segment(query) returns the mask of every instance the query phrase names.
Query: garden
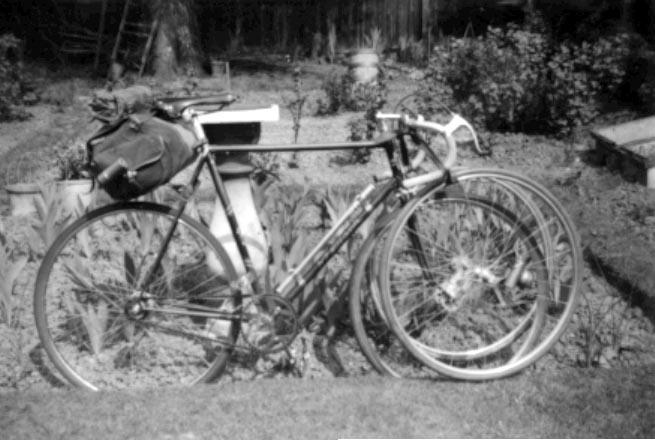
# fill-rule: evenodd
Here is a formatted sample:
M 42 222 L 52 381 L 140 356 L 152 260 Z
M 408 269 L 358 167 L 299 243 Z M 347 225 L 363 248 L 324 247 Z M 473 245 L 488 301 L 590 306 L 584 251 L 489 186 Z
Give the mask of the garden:
M 233 66 L 228 86 L 240 99 L 235 105 L 280 106 L 280 121 L 262 123 L 261 144 L 372 139 L 378 134 L 374 114 L 403 106 L 435 118 L 444 105 L 466 117 L 474 125 L 491 156 L 479 157 L 462 142 L 457 165 L 498 167 L 518 171 L 543 184 L 560 199 L 578 226 L 586 256 L 582 298 L 572 322 L 557 346 L 517 381 L 536 373 L 555 375 L 562 371 L 602 376 L 620 371 L 634 379 L 629 373 L 655 364 L 655 280 L 651 266 L 655 252 L 655 199 L 651 189 L 630 181 L 598 159 L 592 129 L 655 114 L 655 58 L 652 45 L 637 35 L 619 32 L 590 39 L 556 33 L 545 18 L 534 17 L 525 24 L 486 28 L 482 36 L 444 37 L 437 41 L 428 62 L 421 50 L 409 44 L 390 50 L 377 30 L 369 33 L 366 45 L 380 58 L 377 80 L 367 84 L 354 80 L 343 53 L 333 49 L 324 59 L 287 61 L 282 57 L 257 55 L 268 62 L 256 71 Z M 85 141 L 101 126 L 92 110 L 105 94 L 106 81 L 92 78 L 79 69 L 68 67 L 54 71 L 20 57 L 21 41 L 10 35 L 0 37 L 0 183 L 6 188 L 32 184 L 40 195 L 32 211 L 16 213 L 6 189 L 0 197 L 0 394 L 14 391 L 45 392 L 63 386 L 39 342 L 32 313 L 32 294 L 37 271 L 46 250 L 66 225 L 89 209 L 110 201 L 95 189 L 67 196 L 62 182 L 84 178 Z M 270 239 L 274 282 L 283 279 L 346 208 L 359 189 L 387 171 L 385 159 L 379 151 L 253 154 L 255 199 Z M 343 247 L 336 259 L 305 292 L 304 302 L 324 294 L 322 307 L 284 356 L 257 359 L 237 355 L 218 384 L 268 377 L 323 380 L 346 375 L 368 386 L 374 371 L 359 351 L 349 326 L 345 291 L 358 240 Z M 168 80 L 126 74 L 113 87 L 148 86 L 159 96 L 203 95 L 227 87 L 224 75 L 181 75 Z M 191 209 L 207 217 L 214 205 L 206 175 Z M 172 196 L 168 188 L 159 188 L 152 197 L 158 200 Z M 652 435 L 652 426 L 634 435 Z M 364 224 L 359 237 L 367 232 Z

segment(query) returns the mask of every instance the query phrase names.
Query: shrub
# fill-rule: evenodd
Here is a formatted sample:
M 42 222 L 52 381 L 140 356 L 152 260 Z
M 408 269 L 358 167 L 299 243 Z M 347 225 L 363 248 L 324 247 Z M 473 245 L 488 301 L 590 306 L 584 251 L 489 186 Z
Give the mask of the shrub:
M 399 37 L 398 57 L 398 61 L 404 62 L 413 65 L 419 66 L 425 64 L 425 54 L 426 56 L 425 46 L 423 42 L 404 36 Z
M 15 119 L 25 119 L 30 116 L 21 107 L 23 94 L 26 90 L 26 86 L 21 59 L 21 40 L 15 37 L 11 34 L 5 34 L 0 36 L 0 121 L 5 121 Z
M 576 43 L 568 41 L 557 43 L 547 33 L 510 26 L 506 29 L 488 28 L 486 36 L 470 39 L 451 39 L 438 46 L 428 72 L 428 79 L 421 94 L 424 98 L 423 107 L 430 107 L 436 100 L 451 107 L 491 130 L 568 134 L 574 127 L 591 122 L 601 111 L 603 98 L 617 98 L 627 77 L 628 67 L 632 54 L 632 38 L 625 34 L 602 38 L 592 44 L 588 42 Z
M 327 99 L 326 102 L 319 98 L 318 105 L 317 114 L 322 115 L 334 114 L 340 111 L 363 111 L 376 104 L 381 94 L 386 94 L 386 88 L 382 81 L 366 84 L 356 82 L 349 73 L 340 73 L 332 72 L 324 81 L 322 87 Z
M 376 88 L 369 90 L 374 93 L 367 97 L 368 104 L 363 115 L 352 118 L 348 121 L 348 127 L 350 134 L 348 140 L 355 141 L 370 140 L 376 135 L 378 128 L 376 114 L 383 108 L 387 101 L 387 89 L 386 82 L 382 74 L 379 81 L 374 87 Z M 357 163 L 364 164 L 369 162 L 371 155 L 370 149 L 361 148 L 354 150 L 350 150 L 350 155 L 346 157 L 344 163 Z
M 77 144 L 75 145 L 57 146 L 55 149 L 55 165 L 58 170 L 58 178 L 62 180 L 81 179 L 89 176 L 86 172 L 86 164 L 87 160 L 86 155 L 86 151 L 84 145 Z

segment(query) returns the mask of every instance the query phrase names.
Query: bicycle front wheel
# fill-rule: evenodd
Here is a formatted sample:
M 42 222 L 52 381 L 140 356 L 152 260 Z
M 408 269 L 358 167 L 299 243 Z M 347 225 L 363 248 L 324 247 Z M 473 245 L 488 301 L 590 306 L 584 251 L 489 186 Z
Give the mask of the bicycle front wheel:
M 391 329 L 382 309 L 378 284 L 376 276 L 377 272 L 378 258 L 386 236 L 386 228 L 382 228 L 369 236 L 362 245 L 352 270 L 349 285 L 349 310 L 351 323 L 360 348 L 372 367 L 380 374 L 398 378 L 403 377 L 422 379 L 435 377 L 437 375 L 414 358 Z
M 522 365 L 532 362 L 546 353 L 560 338 L 565 331 L 575 312 L 581 289 L 583 266 L 582 250 L 579 237 L 573 222 L 561 204 L 549 190 L 533 180 L 515 172 L 491 168 L 471 168 L 454 170 L 451 175 L 456 187 L 471 197 L 482 197 L 492 200 L 512 213 L 530 232 L 530 237 L 535 240 L 548 268 L 549 291 L 547 312 L 540 331 L 539 339 L 533 344 L 533 348 L 526 354 L 527 359 Z
M 548 275 L 546 262 L 541 251 L 526 226 L 506 209 L 488 200 L 461 196 L 446 196 L 439 189 L 429 192 L 403 209 L 390 231 L 380 260 L 379 281 L 384 312 L 392 328 L 407 350 L 425 365 L 444 375 L 467 380 L 491 379 L 504 376 L 522 368 L 528 352 L 537 339 L 545 317 L 548 304 Z
M 34 310 L 37 329 L 44 348 L 57 370 L 72 384 L 92 390 L 190 384 L 212 380 L 224 370 L 239 332 L 240 292 L 230 287 L 237 275 L 225 250 L 205 227 L 183 214 L 177 222 L 173 208 L 150 203 L 134 202 L 106 206 L 88 213 L 66 228 L 49 249 L 39 270 L 35 287 Z

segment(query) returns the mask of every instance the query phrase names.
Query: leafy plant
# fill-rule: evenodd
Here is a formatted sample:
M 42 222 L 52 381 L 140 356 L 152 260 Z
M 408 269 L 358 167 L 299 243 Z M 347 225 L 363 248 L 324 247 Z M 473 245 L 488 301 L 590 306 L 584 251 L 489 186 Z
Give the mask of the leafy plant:
M 280 165 L 279 156 L 275 153 L 254 153 L 250 155 L 250 160 L 255 168 L 252 174 L 253 181 L 257 185 L 262 185 L 266 182 L 272 182 L 272 180 L 270 179 L 279 180 L 279 175 Z
M 257 187 L 255 193 L 255 198 L 262 221 L 268 232 L 271 256 L 272 260 L 266 278 L 267 291 L 272 291 L 273 287 L 282 281 L 294 267 L 300 263 L 309 249 L 308 233 L 301 225 L 311 192 L 307 190 L 300 194 L 294 194 L 290 189 L 278 190 L 279 194 L 274 197 L 264 197 L 262 193 L 268 189 L 264 187 Z
M 586 291 L 583 295 L 582 309 L 578 313 L 578 320 L 576 328 L 576 343 L 581 348 L 577 363 L 587 368 L 594 367 L 606 367 L 627 362 L 635 356 L 639 356 L 640 352 L 646 350 L 645 345 L 639 339 L 639 334 L 649 334 L 652 330 L 652 326 L 644 319 L 640 319 L 626 301 L 618 296 L 612 296 L 606 293 L 592 292 Z M 636 327 L 646 326 L 641 331 Z
M 2 321 L 6 323 L 8 327 L 13 328 L 17 326 L 17 316 L 15 312 L 18 305 L 14 294 L 14 290 L 18 279 L 25 267 L 28 259 L 27 255 L 17 255 L 15 250 L 11 246 L 4 234 L 0 232 L 0 295 L 2 310 Z
M 375 115 L 383 108 L 387 101 L 387 88 L 385 79 L 382 75 L 372 90 L 373 94 L 367 98 L 368 104 L 362 117 L 355 117 L 348 121 L 348 126 L 350 133 L 349 140 L 354 141 L 370 140 L 374 138 L 378 129 L 378 122 Z M 351 150 L 350 156 L 346 158 L 346 163 L 357 163 L 366 164 L 370 159 L 371 153 L 369 149 L 361 148 L 362 149 Z
M 325 94 L 326 100 L 319 99 L 318 104 L 317 114 L 322 115 L 334 114 L 340 111 L 364 111 L 378 104 L 380 96 L 386 95 L 386 86 L 382 80 L 374 83 L 357 83 L 349 73 L 344 73 L 340 74 L 333 70 L 323 82 L 322 87 Z
M 418 65 L 424 64 L 426 58 L 425 49 L 423 42 L 414 39 L 403 35 L 399 38 L 398 55 L 398 60 L 409 64 Z
M 15 387 L 26 371 L 27 360 L 23 350 L 25 345 L 20 322 L 20 303 L 15 291 L 19 277 L 24 270 L 27 264 L 28 257 L 18 253 L 1 230 L 0 233 L 0 321 L 6 324 L 8 335 L 8 342 L 11 347 L 11 354 L 5 354 L 13 356 L 12 369 L 10 376 L 10 385 Z
M 33 258 L 37 258 L 43 255 L 56 238 L 65 228 L 74 214 L 64 212 L 61 197 L 56 187 L 52 186 L 43 185 L 40 187 L 42 198 L 35 197 L 36 214 L 36 218 L 28 232 L 28 244 Z
M 81 343 L 88 343 L 92 353 L 96 355 L 101 353 L 104 341 L 104 336 L 109 320 L 109 312 L 108 303 L 102 299 L 89 298 L 88 292 L 102 291 L 98 286 L 84 260 L 74 255 L 64 265 L 68 275 L 68 279 L 73 283 L 73 288 L 63 298 L 65 306 L 70 314 L 75 317 L 69 321 L 70 331 L 75 332 Z
M 86 169 L 86 164 L 87 160 L 85 148 L 81 145 L 74 145 L 70 146 L 62 146 L 56 149 L 55 163 L 59 173 L 58 179 L 63 180 L 80 179 L 87 176 Z
M 291 114 L 293 122 L 292 128 L 294 133 L 293 140 L 294 144 L 298 142 L 299 133 L 301 126 L 301 122 L 303 111 L 303 107 L 307 99 L 307 95 L 302 91 L 302 79 L 301 77 L 302 73 L 300 68 L 296 67 L 293 72 L 294 86 L 294 94 L 293 98 L 285 101 L 285 105 Z M 296 165 L 296 157 L 294 152 L 292 157 L 292 161 L 290 165 Z
M 437 46 L 435 56 L 430 66 L 426 82 L 420 95 L 426 100 L 438 100 L 491 130 L 569 134 L 574 127 L 591 122 L 601 111 L 604 97 L 618 97 L 625 82 L 627 69 L 632 52 L 632 39 L 624 33 L 592 42 L 558 42 L 545 33 L 510 25 L 507 29 L 489 28 L 485 37 L 450 39 Z
M 372 49 L 379 55 L 383 53 L 386 46 L 386 42 L 379 27 L 375 26 L 369 32 L 364 38 L 364 46 Z
M 63 112 L 65 108 L 72 106 L 75 101 L 75 97 L 80 94 L 80 86 L 79 82 L 75 80 L 60 82 L 47 86 L 41 93 L 41 98 L 44 103 L 54 105 L 58 112 Z
M 30 114 L 25 111 L 22 107 L 22 102 L 23 96 L 27 90 L 27 86 L 21 58 L 21 49 L 22 41 L 11 34 L 4 34 L 0 36 L 0 121 L 15 120 L 13 119 L 23 120 L 29 118 Z

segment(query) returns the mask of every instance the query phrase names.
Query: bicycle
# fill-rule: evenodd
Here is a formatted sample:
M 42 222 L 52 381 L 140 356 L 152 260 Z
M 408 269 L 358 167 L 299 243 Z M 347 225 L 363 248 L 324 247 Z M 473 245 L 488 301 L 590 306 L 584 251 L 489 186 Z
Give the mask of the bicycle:
M 292 305 L 307 284 L 369 216 L 386 206 L 377 227 L 397 232 L 399 219 L 408 219 L 406 213 L 451 184 L 449 170 L 456 159 L 456 145 L 452 135 L 458 127 L 469 125 L 458 116 L 445 126 L 406 116 L 393 116 L 400 128 L 373 141 L 316 144 L 227 146 L 209 145 L 197 117 L 202 111 L 193 106 L 226 106 L 225 98 L 178 101 L 170 107 L 192 126 L 200 142 L 195 146 L 198 159 L 181 201 L 174 207 L 147 202 L 119 202 L 87 213 L 64 230 L 48 251 L 36 277 L 34 309 L 36 324 L 43 346 L 58 371 L 72 384 L 94 390 L 101 388 L 208 382 L 224 372 L 233 349 L 248 349 L 263 353 L 284 350 L 319 306 L 319 300 L 298 311 Z M 377 147 L 385 151 L 393 176 L 365 187 L 342 217 L 274 292 L 264 292 L 250 257 L 213 157 L 215 153 L 242 152 L 304 151 Z M 495 227 L 518 251 L 504 251 L 504 268 L 514 267 L 526 250 L 530 256 L 530 270 L 519 269 L 505 285 L 517 290 L 525 287 L 517 281 L 524 272 L 534 274 L 534 279 L 525 284 L 531 304 L 521 306 L 519 328 L 508 335 L 528 332 L 517 355 L 506 362 L 512 372 L 536 360 L 535 349 L 529 351 L 537 339 L 547 312 L 544 299 L 550 290 L 548 256 L 520 221 L 494 208 L 493 201 L 462 198 L 463 207 L 474 203 L 476 215 L 495 219 Z M 200 172 L 206 168 L 224 209 L 246 272 L 241 276 L 222 245 L 203 224 L 183 213 L 188 201 L 198 186 Z M 406 136 L 422 144 L 415 134 L 420 129 L 445 136 L 449 152 L 443 163 L 424 145 L 420 146 L 439 163 L 436 170 L 410 176 L 422 156 L 411 158 Z M 385 283 L 387 262 L 371 268 L 379 282 L 384 312 L 404 344 L 415 344 L 401 331 L 391 299 L 395 296 Z M 118 162 L 98 177 L 108 181 L 125 171 Z M 539 354 L 553 344 L 551 338 L 539 344 Z M 488 353 L 506 348 L 492 341 Z M 387 256 L 392 247 L 385 246 Z M 494 376 L 505 375 L 500 370 Z
M 397 293 L 395 302 L 389 292 L 389 279 L 376 280 L 371 274 L 380 272 L 380 261 L 386 259 L 388 265 L 381 273 L 389 273 L 392 244 L 374 247 L 374 243 L 382 242 L 378 236 L 363 245 L 360 255 L 353 268 L 349 292 L 350 315 L 356 335 L 363 352 L 378 372 L 398 376 L 430 377 L 434 375 L 421 367 L 427 366 L 443 375 L 468 380 L 486 380 L 505 376 L 519 371 L 545 354 L 563 333 L 575 310 L 582 277 L 582 254 L 578 235 L 571 220 L 554 196 L 542 186 L 518 174 L 503 170 L 480 168 L 478 169 L 451 169 L 452 188 L 457 188 L 456 197 L 464 194 L 473 199 L 492 201 L 496 208 L 525 226 L 531 231 L 529 235 L 544 256 L 548 272 L 548 286 L 550 295 L 546 297 L 543 315 L 525 316 L 534 320 L 529 331 L 510 333 L 491 344 L 474 347 L 465 347 L 467 340 L 457 325 L 457 315 L 453 312 L 455 324 L 446 326 L 451 316 L 446 312 L 436 321 L 440 326 L 438 331 L 447 335 L 444 341 L 431 340 L 427 345 L 416 337 L 417 326 L 402 324 L 398 318 L 398 312 L 409 313 L 399 308 L 407 292 Z M 407 215 L 402 225 L 396 224 L 395 232 L 407 235 L 416 234 L 414 215 Z M 484 325 L 477 329 L 469 325 L 464 327 L 469 334 L 480 335 L 489 331 Z M 396 107 L 402 111 L 416 116 L 415 106 L 406 107 L 406 97 Z M 412 279 L 416 283 L 430 279 L 418 269 Z M 452 346 L 456 336 L 462 345 L 456 352 Z M 529 324 L 527 320 L 516 326 L 516 331 Z M 380 283 L 386 287 L 385 295 L 380 295 Z M 467 278 L 475 278 L 475 274 L 469 270 Z M 424 336 L 431 333 L 423 328 L 420 333 Z M 424 209 L 419 202 L 414 211 Z M 434 203 L 428 196 L 423 203 Z M 448 349 L 442 345 L 448 341 L 451 345 Z M 373 255 L 377 256 L 372 262 L 368 259 Z M 484 268 L 484 264 L 478 264 L 478 269 Z M 420 325 L 426 328 L 426 319 Z M 467 272 L 460 269 L 460 276 Z M 387 300 L 382 307 L 383 297 Z

